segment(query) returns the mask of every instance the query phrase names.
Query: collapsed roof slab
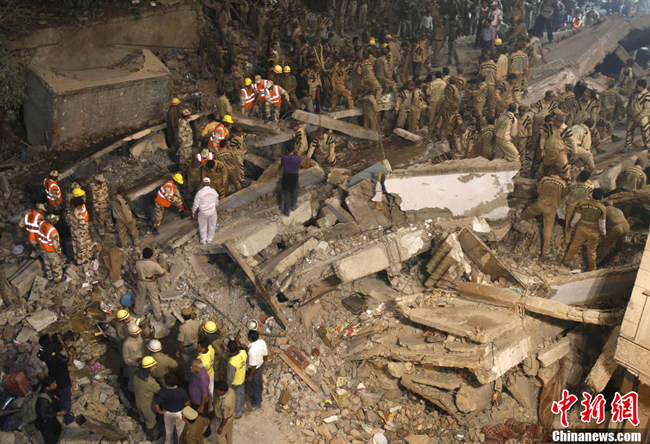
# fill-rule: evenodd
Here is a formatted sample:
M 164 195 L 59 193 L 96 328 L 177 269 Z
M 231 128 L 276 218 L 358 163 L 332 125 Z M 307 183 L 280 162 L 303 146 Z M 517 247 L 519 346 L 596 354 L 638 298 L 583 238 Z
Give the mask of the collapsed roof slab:
M 630 295 L 637 275 L 637 265 L 610 269 L 605 269 L 574 275 L 563 276 L 552 279 L 549 283 L 551 293 L 550 300 L 561 302 L 567 305 L 588 305 L 611 298 L 626 297 Z
M 430 217 L 435 216 L 447 218 L 462 217 L 483 217 L 489 220 L 497 220 L 505 218 L 509 214 L 508 195 L 515 189 L 513 180 L 520 168 L 520 163 L 503 160 L 489 161 L 483 158 L 447 161 L 437 165 L 423 166 L 390 173 L 385 181 L 385 187 L 387 192 L 400 198 L 399 205 L 402 211 L 419 211 L 424 210 L 422 215 Z

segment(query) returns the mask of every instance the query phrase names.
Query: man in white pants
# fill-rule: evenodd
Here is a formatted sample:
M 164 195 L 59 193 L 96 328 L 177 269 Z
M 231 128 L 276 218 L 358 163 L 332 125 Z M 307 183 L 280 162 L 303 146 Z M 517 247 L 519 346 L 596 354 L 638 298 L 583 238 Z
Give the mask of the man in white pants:
M 192 208 L 192 215 L 196 218 L 198 213 L 198 220 L 200 240 L 201 245 L 209 243 L 213 240 L 215 233 L 215 228 L 217 221 L 217 212 L 216 208 L 219 202 L 219 195 L 217 191 L 210 186 L 210 179 L 206 176 L 203 180 L 203 188 L 196 193 Z

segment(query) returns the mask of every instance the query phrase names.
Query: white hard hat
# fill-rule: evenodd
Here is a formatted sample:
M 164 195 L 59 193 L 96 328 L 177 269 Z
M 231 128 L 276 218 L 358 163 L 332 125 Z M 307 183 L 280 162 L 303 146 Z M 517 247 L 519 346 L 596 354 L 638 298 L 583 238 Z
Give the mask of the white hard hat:
M 151 339 L 146 347 L 152 352 L 158 352 L 162 350 L 162 346 L 159 340 L 155 339 Z

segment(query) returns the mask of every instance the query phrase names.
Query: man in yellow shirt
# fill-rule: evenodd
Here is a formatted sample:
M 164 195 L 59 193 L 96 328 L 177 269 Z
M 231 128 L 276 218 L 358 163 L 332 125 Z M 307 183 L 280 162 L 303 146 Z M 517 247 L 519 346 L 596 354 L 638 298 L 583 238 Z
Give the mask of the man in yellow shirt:
M 236 400 L 235 409 L 235 417 L 236 419 L 241 417 L 245 406 L 245 390 L 244 385 L 246 373 L 247 361 L 247 352 L 239 347 L 236 341 L 230 341 L 228 344 L 229 355 L 227 380 L 228 384 L 235 393 Z
M 208 337 L 203 337 L 197 344 L 197 350 L 198 352 L 197 359 L 201 361 L 206 369 L 209 377 L 209 391 L 211 398 L 214 392 L 214 378 L 215 374 L 214 371 L 215 351 L 211 344 L 211 342 Z M 213 406 L 212 403 L 212 399 L 210 399 L 210 412 Z

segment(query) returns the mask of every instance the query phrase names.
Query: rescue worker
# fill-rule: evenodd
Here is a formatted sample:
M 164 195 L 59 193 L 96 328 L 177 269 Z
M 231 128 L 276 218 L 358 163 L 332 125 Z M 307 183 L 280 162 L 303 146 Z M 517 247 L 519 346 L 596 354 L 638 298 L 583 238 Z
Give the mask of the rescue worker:
M 206 177 L 210 179 L 210 186 L 218 192 L 219 196 L 223 198 L 228 195 L 229 188 L 228 183 L 228 169 L 223 162 L 216 160 L 212 160 L 207 162 L 202 169 L 202 179 Z
M 201 321 L 192 318 L 192 310 L 186 307 L 181 310 L 181 315 L 183 319 L 183 322 L 179 328 L 178 335 L 178 346 L 177 357 L 181 357 L 183 359 L 185 372 L 185 378 L 189 381 L 191 370 L 190 368 L 192 363 L 196 358 L 197 354 L 197 346 L 200 330 L 202 326 Z
M 595 123 L 594 119 L 590 118 L 581 124 L 574 124 L 571 129 L 573 135 L 574 143 L 573 145 L 575 150 L 572 154 L 577 158 L 583 160 L 587 165 L 588 170 L 592 173 L 599 174 L 596 168 L 592 152 L 591 151 L 592 142 L 591 135 L 591 130 L 595 127 Z
M 625 238 L 630 232 L 630 226 L 623 212 L 619 209 L 615 207 L 611 201 L 605 201 L 606 211 L 606 235 L 598 251 L 596 263 L 600 264 L 604 261 L 615 246 L 616 246 L 619 251 Z
M 576 109 L 576 99 L 574 91 L 574 86 L 570 84 L 565 84 L 565 91 L 558 99 L 558 108 L 566 115 L 565 122 L 569 127 L 572 123 L 575 115 Z
M 268 81 L 267 94 L 267 99 L 265 109 L 265 118 L 277 122 L 280 118 L 280 111 L 283 99 L 292 107 L 288 93 L 278 84 L 273 83 L 272 81 Z
M 617 190 L 633 191 L 638 190 L 646 186 L 647 178 L 643 169 L 644 167 L 644 161 L 641 159 L 637 159 L 634 166 L 626 168 L 619 174 L 616 180 Z
M 160 306 L 160 290 L 158 284 L 158 279 L 167 276 L 166 272 L 156 261 L 152 260 L 153 252 L 152 248 L 145 248 L 142 252 L 142 259 L 136 262 L 135 267 L 137 282 L 137 295 L 134 308 L 135 314 L 139 316 L 145 315 L 143 311 L 147 297 L 151 305 L 153 314 L 156 320 L 161 320 L 164 316 Z
M 214 114 L 209 114 L 207 117 L 208 122 L 205 126 L 201 133 L 200 138 L 198 142 L 198 146 L 200 149 L 203 145 L 207 145 L 209 138 L 220 122 L 221 117 L 219 118 Z
M 66 213 L 66 221 L 70 228 L 72 239 L 72 243 L 76 264 L 79 266 L 85 264 L 91 257 L 92 239 L 91 241 L 88 219 L 88 214 L 85 209 L 85 205 L 81 196 L 73 197 L 73 208 L 68 209 Z
M 299 121 L 292 120 L 290 124 L 291 131 L 294 131 L 293 138 L 294 150 L 295 154 L 302 157 L 306 155 L 309 149 L 309 144 L 306 132 L 304 128 L 297 122 Z
M 483 74 L 479 74 L 475 83 L 473 82 L 471 86 L 466 91 L 465 96 L 468 97 L 470 108 L 472 109 L 474 114 L 479 121 L 483 118 L 485 105 L 487 101 L 488 86 Z
M 115 229 L 111 215 L 110 206 L 110 196 L 107 182 L 104 174 L 100 173 L 95 176 L 94 181 L 91 185 L 91 190 L 93 198 L 92 202 L 97 222 L 96 227 L 100 236 L 104 236 L 106 231 L 113 232 Z
M 486 124 L 481 127 L 479 137 L 481 144 L 481 156 L 489 160 L 493 160 L 495 156 L 496 137 L 495 126 L 494 127 L 495 120 L 493 116 L 489 115 L 486 118 Z
M 207 149 L 203 149 L 203 150 L 195 155 L 194 158 L 199 161 L 201 165 L 205 164 L 208 161 L 214 159 L 214 153 L 212 152 Z
M 381 99 L 382 88 L 376 77 L 374 73 L 374 59 L 369 52 L 364 55 L 364 59 L 359 66 L 361 74 L 361 87 L 366 90 L 371 89 L 377 100 Z
M 511 140 L 517 136 L 518 126 L 518 120 L 514 113 L 517 111 L 517 105 L 513 103 L 510 103 L 508 110 L 502 113 L 497 120 L 495 126 L 495 134 L 496 138 L 495 149 L 495 158 L 504 158 L 511 162 L 515 162 L 519 161 L 519 152 Z
M 62 252 L 59 234 L 55 226 L 59 220 L 59 216 L 54 214 L 49 214 L 46 219 L 39 225 L 39 242 L 42 252 L 42 256 L 44 264 L 46 279 L 53 280 L 57 283 L 61 281 L 63 277 L 63 263 L 64 257 Z
M 606 207 L 599 202 L 602 198 L 604 194 L 602 189 L 598 188 L 593 191 L 593 198 L 581 201 L 576 207 L 575 213 L 571 222 L 571 228 L 576 230 L 570 246 L 563 260 L 563 264 L 571 269 L 570 263 L 583 244 L 587 243 L 587 255 L 588 271 L 592 271 L 596 270 L 597 249 L 601 235 L 606 237 Z
M 162 353 L 162 345 L 160 341 L 156 339 L 152 339 L 147 344 L 147 348 L 156 362 L 156 368 L 152 373 L 153 376 L 160 384 L 166 374 L 175 371 L 178 367 L 178 362 L 164 353 Z
M 229 140 L 223 140 L 220 144 L 219 152 L 216 154 L 215 159 L 225 165 L 227 169 L 228 179 L 237 192 L 242 189 L 242 187 L 239 176 L 239 164 L 236 153 L 230 148 Z M 228 186 L 225 191 L 228 192 Z
M 25 214 L 20 220 L 18 227 L 21 230 L 25 229 L 29 243 L 33 246 L 37 253 L 40 251 L 39 234 L 39 229 L 41 224 L 45 219 L 46 208 L 44 204 L 40 203 L 35 206 L 35 209 L 27 212 Z
M 440 108 L 443 102 L 446 83 L 442 78 L 442 74 L 440 71 L 436 71 L 433 75 L 434 79 L 428 84 L 426 92 L 429 105 L 427 120 L 429 129 L 431 131 L 437 119 L 440 112 Z
M 245 407 L 245 384 L 244 386 L 247 364 L 247 354 L 246 350 L 240 348 L 237 342 L 230 340 L 227 347 L 229 352 L 228 365 L 228 374 L 227 381 L 230 387 L 235 393 L 236 400 L 235 409 L 235 418 L 238 419 L 242 414 Z
M 378 122 L 378 118 L 379 108 L 375 97 L 370 90 L 366 90 L 364 93 L 362 105 L 364 120 L 364 127 L 376 131 L 379 129 Z
M 165 209 L 170 207 L 173 203 L 178 208 L 179 212 L 185 211 L 185 204 L 182 198 L 178 185 L 182 185 L 184 183 L 183 176 L 177 173 L 172 176 L 172 179 L 164 183 L 159 190 L 155 199 L 155 215 L 153 223 L 153 234 L 158 235 L 159 233 L 158 229 L 162 221 L 164 215 Z
M 568 194 L 568 188 L 566 182 L 558 175 L 560 171 L 557 166 L 551 167 L 552 174 L 541 179 L 537 189 L 538 193 L 537 201 L 531 205 L 517 217 L 517 221 L 523 221 L 531 219 L 541 215 L 543 218 L 543 226 L 542 257 L 547 259 L 550 255 L 550 247 L 553 229 L 555 222 L 556 212 L 560 205 L 562 198 Z
M 129 336 L 124 342 L 122 348 L 122 357 L 124 362 L 127 367 L 128 383 L 128 391 L 133 392 L 134 375 L 141 363 L 141 360 L 144 356 L 144 343 L 141 334 L 141 329 L 134 321 L 128 324 L 127 328 Z
M 551 122 L 544 125 L 541 130 L 540 147 L 539 145 L 540 152 L 543 158 L 544 167 L 555 165 L 559 168 L 560 174 L 565 180 L 569 179 L 569 171 L 568 152 L 576 152 L 575 143 L 571 129 L 564 122 L 566 115 L 560 111 L 556 111 L 551 118 Z
M 208 161 L 214 159 L 214 153 L 207 151 L 208 156 L 204 157 L 200 154 L 187 161 L 183 166 L 181 171 L 183 176 L 186 180 L 187 184 L 187 197 L 193 197 L 195 193 L 199 190 L 202 185 L 202 179 L 203 165 Z
M 526 150 L 528 141 L 532 135 L 532 118 L 528 114 L 529 107 L 525 105 L 519 105 L 519 109 L 517 134 L 513 141 L 513 142 L 519 153 L 522 164 L 526 161 Z
M 59 175 L 58 171 L 54 170 L 49 173 L 48 177 L 44 181 L 44 186 L 50 212 L 54 212 L 59 213 L 62 208 L 62 193 L 57 181 L 58 181 Z
M 347 68 L 345 60 L 342 57 L 332 70 L 331 80 L 332 86 L 332 108 L 334 111 L 338 108 L 338 104 L 340 97 L 344 97 L 348 109 L 354 108 L 354 103 L 351 91 L 346 87 L 347 77 Z
M 519 87 L 516 83 L 516 78 L 515 74 L 507 74 L 505 80 L 498 83 L 496 94 L 496 113 L 499 115 L 509 108 L 509 104 L 514 103 L 519 104 L 521 101 L 521 96 Z
M 495 99 L 496 99 L 495 95 L 497 82 L 496 75 L 497 65 L 492 59 L 492 57 L 488 54 L 486 59 L 480 66 L 479 73 L 485 76 L 487 87 L 487 103 L 488 109 L 491 114 L 494 114 L 496 104 Z
M 117 194 L 111 199 L 110 204 L 112 214 L 117 226 L 119 241 L 119 245 L 124 248 L 128 243 L 128 234 L 130 233 L 134 245 L 139 246 L 139 233 L 136 222 L 128 202 L 124 196 L 126 189 L 124 186 L 120 186 L 117 191 Z
M 565 219 L 565 239 L 568 245 L 570 239 L 570 224 L 573 218 L 577 204 L 583 200 L 591 198 L 594 188 L 594 184 L 590 181 L 591 173 L 586 170 L 582 170 L 576 179 L 576 182 L 569 186 L 569 192 L 566 200 Z
M 586 89 L 580 99 L 575 102 L 574 109 L 575 109 L 572 124 L 579 124 L 583 123 L 590 118 L 595 121 L 599 118 L 600 110 L 600 103 L 595 98 L 595 94 L 590 89 Z
M 544 98 L 537 101 L 531 108 L 534 114 L 533 123 L 533 136 L 535 140 L 539 134 L 539 132 L 546 122 L 546 117 L 555 112 L 558 106 L 558 103 L 555 99 L 555 93 L 549 89 L 545 94 Z
M 647 89 L 647 81 L 644 79 L 639 79 L 636 83 L 634 93 L 630 96 L 627 107 L 628 118 L 627 121 L 627 130 L 625 144 L 625 149 L 631 149 L 634 143 L 634 133 L 637 126 L 640 130 L 644 146 L 644 149 L 650 149 L 650 93 Z
M 156 369 L 157 362 L 152 356 L 144 356 L 141 361 L 141 367 L 136 372 L 134 376 L 134 391 L 137 409 L 140 415 L 140 419 L 145 425 L 145 436 L 150 441 L 156 441 L 162 437 L 162 433 L 156 426 L 156 413 L 154 409 L 154 401 L 156 394 L 162 389 L 152 374 Z
M 319 127 L 316 132 L 316 135 L 312 141 L 306 157 L 308 158 L 312 158 L 321 165 L 326 163 L 332 165 L 336 162 L 335 142 L 330 134 L 325 134 L 325 128 Z
M 226 115 L 233 115 L 233 109 L 229 99 L 228 98 L 225 89 L 220 89 L 216 92 L 218 97 L 215 104 L 216 118 L 221 119 Z
M 207 147 L 211 149 L 216 152 L 219 149 L 221 141 L 228 139 L 230 136 L 230 129 L 233 123 L 234 123 L 233 118 L 229 115 L 224 116 L 219 125 L 217 125 L 211 136 Z
M 128 379 L 128 369 L 123 359 L 123 347 L 124 343 L 129 336 L 128 327 L 132 319 L 130 313 L 124 309 L 117 310 L 116 317 L 115 332 L 118 343 L 118 350 L 120 358 L 120 377 Z
M 374 70 L 377 79 L 381 85 L 384 91 L 388 91 L 392 92 L 396 97 L 397 91 L 396 85 L 392 78 L 392 69 L 389 62 L 388 57 L 391 55 L 390 50 L 387 46 L 382 49 L 382 55 L 375 61 Z
M 215 383 L 214 409 L 216 428 L 216 444 L 232 444 L 232 437 L 234 425 L 235 415 L 236 397 L 233 389 L 228 387 L 228 384 L 224 381 L 219 381 Z
M 611 123 L 615 121 L 619 116 L 616 115 L 616 111 L 622 108 L 622 101 L 616 88 L 616 81 L 612 78 L 608 83 L 608 89 L 604 90 L 600 95 L 601 108 L 600 113 L 600 117 L 606 121 Z
M 166 139 L 167 144 L 173 152 L 177 151 L 180 145 L 178 145 L 179 139 L 179 122 L 182 116 L 181 115 L 180 99 L 174 97 L 171 101 L 171 106 L 167 109 L 166 132 Z
M 415 85 L 413 81 L 409 80 L 404 88 L 400 92 L 397 98 L 397 102 L 395 108 L 398 116 L 397 119 L 396 128 L 404 128 L 406 121 L 409 116 Z
M 268 97 L 269 80 L 264 79 L 259 75 L 255 75 L 253 85 L 252 85 L 256 93 L 257 103 L 260 108 L 259 111 L 260 113 L 264 112 L 266 102 Z
M 203 188 L 196 193 L 192 208 L 192 216 L 198 220 L 200 240 L 200 244 L 208 244 L 214 239 L 215 229 L 217 222 L 217 207 L 219 200 L 219 194 L 210 185 L 210 180 L 208 176 L 203 179 Z
M 239 168 L 239 173 L 240 181 L 244 181 L 246 179 L 245 174 L 245 168 L 244 163 L 247 150 L 247 144 L 248 140 L 256 136 L 249 134 L 245 134 L 243 127 L 238 127 L 234 129 L 234 135 L 229 141 L 229 146 L 233 151 L 236 155 Z
M 280 84 L 285 90 L 289 94 L 290 102 L 294 109 L 300 109 L 300 103 L 296 95 L 297 83 L 296 77 L 291 73 L 291 69 L 288 65 L 283 67 L 283 75 L 281 79 Z M 288 107 L 288 103 L 284 105 Z
M 442 17 L 437 17 L 436 21 L 434 24 L 434 30 L 432 38 L 432 62 L 433 66 L 437 67 L 441 66 L 440 59 L 440 52 L 445 42 L 446 38 L 446 28 L 443 21 Z M 414 78 L 420 74 L 418 71 L 417 75 L 414 70 Z M 415 45 L 419 46 L 416 42 Z
M 189 119 L 191 115 L 190 111 L 186 109 L 182 109 L 182 116 L 178 124 L 178 145 L 179 147 L 178 152 L 179 164 L 183 164 L 192 157 L 193 149 L 193 132 L 189 123 Z
M 240 90 L 240 111 L 241 115 L 245 117 L 249 117 L 252 115 L 254 106 L 256 101 L 256 89 L 252 85 L 252 80 L 249 78 L 244 78 L 244 86 Z
M 413 133 L 417 132 L 419 128 L 419 124 L 422 111 L 426 110 L 427 106 L 427 103 L 425 98 L 425 94 L 422 88 L 423 83 L 421 79 L 417 79 L 415 82 L 415 87 L 412 93 L 411 106 L 409 114 L 409 131 Z

